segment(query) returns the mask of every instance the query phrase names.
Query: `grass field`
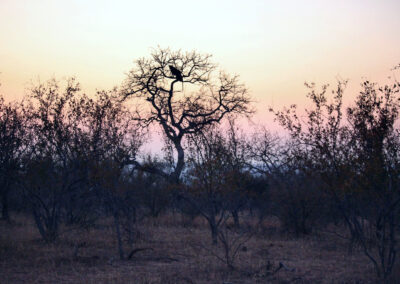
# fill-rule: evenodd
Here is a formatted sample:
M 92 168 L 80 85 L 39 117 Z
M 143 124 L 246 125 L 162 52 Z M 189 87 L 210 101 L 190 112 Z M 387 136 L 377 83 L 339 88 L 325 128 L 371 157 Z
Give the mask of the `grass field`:
M 195 219 L 190 226 L 180 214 L 168 214 L 155 219 L 146 219 L 138 225 L 135 244 L 135 248 L 145 248 L 135 253 L 130 260 L 119 260 L 111 219 L 103 221 L 95 227 L 88 230 L 68 228 L 64 228 L 59 240 L 54 244 L 46 244 L 42 242 L 32 220 L 22 215 L 14 216 L 13 225 L 0 223 L 0 283 L 179 283 L 338 283 L 377 283 L 376 277 L 372 265 L 359 249 L 355 248 L 350 255 L 348 251 L 348 242 L 333 234 L 325 232 L 318 232 L 303 238 L 295 238 L 281 232 L 278 221 L 273 218 L 266 219 L 257 232 L 240 249 L 235 261 L 235 270 L 229 269 L 223 261 L 224 255 L 221 245 L 216 247 L 212 245 L 207 224 L 201 219 Z M 395 282 L 400 273 L 395 270 L 391 282 Z

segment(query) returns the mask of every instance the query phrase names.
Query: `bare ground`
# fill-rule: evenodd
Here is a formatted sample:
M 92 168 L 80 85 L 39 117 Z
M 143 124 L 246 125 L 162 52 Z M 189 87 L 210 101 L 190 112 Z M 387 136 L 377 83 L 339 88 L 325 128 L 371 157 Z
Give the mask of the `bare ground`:
M 186 226 L 182 217 L 177 214 L 163 216 L 156 219 L 147 219 L 139 226 L 135 248 L 147 248 L 139 251 L 129 260 L 119 260 L 113 231 L 110 220 L 104 220 L 103 224 L 89 230 L 74 230 L 66 228 L 56 243 L 51 245 L 43 243 L 31 219 L 23 216 L 14 217 L 14 225 L 0 223 L 0 283 L 177 283 L 324 283 L 378 283 L 371 263 L 358 249 L 354 249 L 352 254 L 348 253 L 346 241 L 334 235 L 322 232 L 298 239 L 279 233 L 279 223 L 275 220 L 266 220 L 260 231 L 251 238 L 240 251 L 235 262 L 236 270 L 229 269 L 216 255 L 223 257 L 222 249 L 211 245 L 208 227 L 202 220 L 196 220 L 192 226 Z M 395 271 L 391 281 L 395 283 L 400 277 L 400 271 Z M 74 249 L 77 244 L 82 244 L 78 251 Z M 280 270 L 280 262 L 284 265 Z

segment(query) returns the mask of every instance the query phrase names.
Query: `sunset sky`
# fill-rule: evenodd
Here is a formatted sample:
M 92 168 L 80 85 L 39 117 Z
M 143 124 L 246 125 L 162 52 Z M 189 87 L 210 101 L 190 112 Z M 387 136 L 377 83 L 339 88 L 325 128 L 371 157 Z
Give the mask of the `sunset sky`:
M 21 98 L 32 80 L 77 76 L 85 92 L 91 93 L 96 89 L 106 89 L 119 85 L 137 58 L 150 55 L 151 49 L 158 46 L 212 54 L 214 62 L 227 72 L 240 75 L 257 101 L 260 113 L 270 105 L 281 106 L 293 103 L 303 104 L 306 92 L 303 83 L 312 81 L 318 84 L 334 83 L 337 78 L 350 79 L 348 97 L 353 96 L 363 78 L 384 83 L 387 77 L 395 75 L 391 69 L 400 62 L 400 0 L 372 0 L 259 1 L 253 0 L 231 1 L 159 1 L 45 0 L 0 0 L 0 92 L 8 99 Z

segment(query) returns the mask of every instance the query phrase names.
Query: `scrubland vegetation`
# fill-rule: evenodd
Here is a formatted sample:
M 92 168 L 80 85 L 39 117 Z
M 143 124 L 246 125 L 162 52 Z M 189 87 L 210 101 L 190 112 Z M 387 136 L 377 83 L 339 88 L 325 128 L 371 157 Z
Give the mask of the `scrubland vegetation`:
M 251 96 L 238 77 L 219 72 L 209 56 L 157 48 L 149 58 L 138 59 L 121 87 L 89 96 L 83 93 L 75 79 L 60 82 L 53 80 L 32 87 L 28 96 L 21 102 L 0 101 L 0 185 L 2 220 L 0 224 L 0 274 L 2 282 L 57 283 L 242 283 L 290 282 L 357 283 L 396 282 L 400 277 L 400 266 L 398 258 L 400 230 L 400 135 L 398 125 L 400 105 L 400 84 L 395 80 L 385 87 L 365 80 L 351 106 L 342 105 L 347 82 L 341 80 L 334 87 L 306 84 L 312 107 L 300 111 L 293 105 L 283 109 L 269 109 L 286 132 L 281 138 L 259 125 L 244 131 L 236 121 L 254 114 Z M 158 127 L 165 143 L 160 155 L 148 155 L 142 149 L 148 141 L 150 127 Z

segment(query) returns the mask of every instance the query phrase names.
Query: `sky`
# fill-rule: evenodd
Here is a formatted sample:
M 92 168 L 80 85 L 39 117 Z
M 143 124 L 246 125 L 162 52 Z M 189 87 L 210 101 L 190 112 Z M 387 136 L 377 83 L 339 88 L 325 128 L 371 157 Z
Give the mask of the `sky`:
M 329 83 L 334 84 L 338 78 L 350 80 L 345 99 L 355 98 L 361 80 L 367 79 L 384 83 L 388 76 L 396 75 L 390 69 L 400 63 L 400 0 L 335 0 L 310 0 L 274 1 L 260 0 L 180 1 L 176 0 L 162 1 L 149 0 L 145 1 L 61 0 L 0 0 L 0 93 L 8 99 L 21 99 L 32 81 L 44 81 L 53 77 L 60 79 L 75 75 L 86 93 L 92 93 L 97 89 L 107 89 L 120 85 L 138 58 L 148 56 L 153 48 L 160 47 L 211 54 L 221 69 L 240 76 L 257 103 L 258 118 L 263 119 L 270 105 L 277 108 L 294 103 L 303 106 L 307 92 L 303 82 L 314 82 L 318 85 Z

